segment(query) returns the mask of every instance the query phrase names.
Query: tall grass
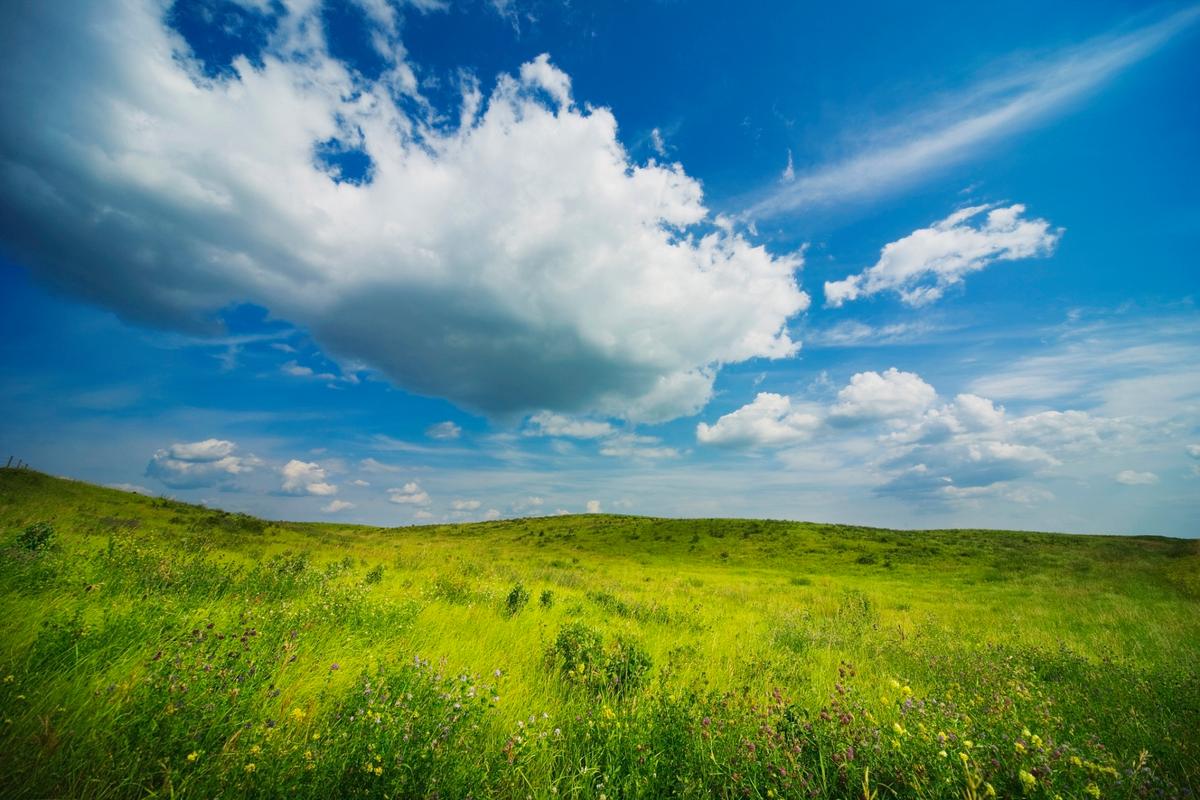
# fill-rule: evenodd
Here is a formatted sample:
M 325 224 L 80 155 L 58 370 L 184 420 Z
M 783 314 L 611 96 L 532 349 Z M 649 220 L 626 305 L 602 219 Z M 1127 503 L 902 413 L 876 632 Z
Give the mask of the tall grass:
M 600 798 L 652 797 L 1195 798 L 1200 767 L 1200 552 L 1195 541 L 974 531 L 903 532 L 781 522 L 588 516 L 393 530 L 270 522 L 18 472 L 0 470 L 0 795 L 7 797 L 471 797 Z

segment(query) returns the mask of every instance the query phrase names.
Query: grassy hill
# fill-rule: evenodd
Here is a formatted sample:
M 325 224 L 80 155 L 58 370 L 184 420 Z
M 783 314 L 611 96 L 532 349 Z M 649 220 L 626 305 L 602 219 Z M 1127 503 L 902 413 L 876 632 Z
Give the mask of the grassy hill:
M 586 515 L 396 529 L 275 522 L 13 470 L 0 470 L 0 794 L 6 797 L 684 797 L 1196 797 L 1200 787 L 1200 542 L 1153 537 L 1098 537 L 974 530 L 900 531 L 788 522 Z

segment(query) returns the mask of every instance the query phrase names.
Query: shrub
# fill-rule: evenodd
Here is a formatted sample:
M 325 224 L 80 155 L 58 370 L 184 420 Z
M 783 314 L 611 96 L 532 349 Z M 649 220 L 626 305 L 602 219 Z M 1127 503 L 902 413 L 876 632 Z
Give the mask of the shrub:
M 509 616 L 514 616 L 520 612 L 528 602 L 530 598 L 530 594 L 519 581 L 511 590 L 506 599 L 506 608 Z
M 554 601 L 553 591 L 546 589 L 540 593 L 539 602 L 544 608 L 548 608 L 552 606 Z
M 50 547 L 55 537 L 55 530 L 49 522 L 42 521 L 30 524 L 18 535 L 17 540 L 18 545 L 25 549 L 35 552 L 44 551 Z
M 381 582 L 384 572 L 384 568 L 382 564 L 376 566 L 367 573 L 364 579 L 367 584 L 377 584 Z
M 652 660 L 643 646 L 634 640 L 619 636 L 606 646 L 600 633 L 581 622 L 573 622 L 562 627 L 549 654 L 568 680 L 597 692 L 609 691 L 620 694 L 633 690 L 642 684 L 652 665 Z

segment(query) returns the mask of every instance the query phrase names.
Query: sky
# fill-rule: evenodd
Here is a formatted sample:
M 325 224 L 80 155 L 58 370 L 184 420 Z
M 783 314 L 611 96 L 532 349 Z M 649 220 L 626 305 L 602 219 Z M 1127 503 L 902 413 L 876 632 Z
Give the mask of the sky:
M 274 518 L 403 525 L 585 512 L 796 519 L 908 528 L 971 527 L 1200 536 L 1200 5 L 1109 1 L 977 4 L 634 2 L 539 0 L 125 0 L 44 4 L 19 0 L 0 10 L 0 453 L 57 475 Z

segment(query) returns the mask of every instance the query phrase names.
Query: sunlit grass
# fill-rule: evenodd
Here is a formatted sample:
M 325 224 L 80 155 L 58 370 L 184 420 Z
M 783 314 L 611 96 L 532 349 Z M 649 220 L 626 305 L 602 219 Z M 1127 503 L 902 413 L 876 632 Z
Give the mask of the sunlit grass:
M 710 797 L 1196 797 L 1200 741 L 1200 552 L 1195 541 L 972 531 L 901 532 L 797 523 L 581 516 L 392 530 L 332 525 L 273 523 L 21 472 L 0 471 L 1 598 L 0 635 L 0 794 L 13 797 Z M 19 536 L 43 521 L 55 532 L 42 546 Z

